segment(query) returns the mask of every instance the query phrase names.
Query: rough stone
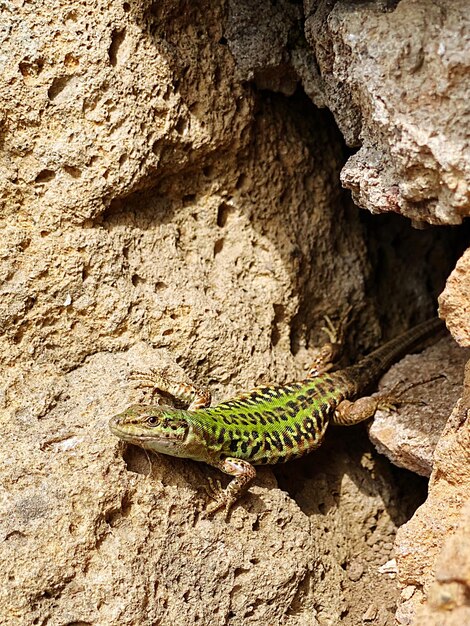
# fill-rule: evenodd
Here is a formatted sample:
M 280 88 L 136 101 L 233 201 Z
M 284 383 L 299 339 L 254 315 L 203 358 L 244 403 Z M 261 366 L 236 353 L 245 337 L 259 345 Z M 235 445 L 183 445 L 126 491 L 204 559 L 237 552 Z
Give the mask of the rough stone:
M 299 7 L 285 0 L 278 2 L 271 2 L 264 0 L 230 0 L 226 26 L 224 34 L 236 62 L 237 71 L 242 80 L 253 80 L 260 89 L 267 89 L 291 95 L 295 92 L 298 82 L 298 77 L 292 65 L 290 51 L 291 47 L 290 42 L 299 36 L 302 15 Z
M 403 602 L 397 613 L 398 623 L 416 626 L 451 626 L 468 623 L 470 619 L 470 542 L 470 469 L 469 465 L 470 433 L 469 411 L 470 401 L 470 366 L 467 365 L 464 393 L 447 424 L 434 453 L 434 466 L 429 485 L 429 496 L 410 521 L 399 529 L 396 541 L 396 549 L 400 581 L 403 585 L 416 587 L 417 592 Z
M 440 314 L 446 321 L 448 327 L 456 341 L 463 346 L 470 346 L 470 249 L 468 249 L 459 260 L 455 268 L 447 280 L 445 289 L 439 298 L 439 308 Z
M 268 469 L 260 469 L 257 484 L 233 512 L 230 522 L 202 520 L 201 512 L 208 500 L 203 488 L 209 471 L 198 463 L 161 456 L 151 458 L 138 448 L 124 446 L 107 431 L 107 418 L 131 403 L 144 400 L 146 392 L 125 381 L 130 369 L 152 367 L 156 362 L 177 372 L 171 354 L 141 342 L 122 353 L 101 352 L 89 357 L 84 365 L 46 382 L 56 392 L 45 411 L 42 395 L 33 389 L 27 404 L 12 411 L 1 442 L 3 459 L 0 528 L 2 535 L 2 575 L 11 582 L 0 590 L 4 623 L 15 624 L 80 622 L 116 624 L 129 623 L 174 623 L 248 624 L 285 623 L 295 625 L 333 623 L 346 611 L 352 625 L 380 591 L 393 607 L 394 587 L 381 580 L 376 571 L 389 557 L 397 524 L 404 520 L 403 498 L 382 460 L 375 458 L 360 430 L 338 445 L 333 437 L 316 459 L 308 459 L 278 470 L 282 492 Z M 19 398 L 25 398 L 28 380 L 14 387 Z M 360 578 L 348 575 L 350 562 L 352 572 L 360 566 L 364 572 Z M 392 609 L 385 610 L 391 625 Z M 358 593 L 364 596 L 362 603 L 356 600 Z M 329 587 L 334 580 L 336 593 Z
M 336 314 L 349 303 L 364 303 L 368 263 L 358 212 L 345 202 L 338 183 L 341 151 L 335 134 L 305 98 L 257 97 L 251 87 L 236 81 L 230 52 L 222 40 L 222 8 L 193 6 L 184 14 L 171 4 L 56 4 L 10 6 L 5 97 L 3 147 L 8 176 L 2 176 L 1 405 L 2 555 L 1 621 L 17 626 L 35 623 L 172 624 L 178 623 L 247 624 L 285 623 L 293 626 L 337 619 L 348 602 L 340 584 L 348 575 L 328 554 L 339 541 L 345 564 L 350 554 L 343 525 L 327 536 L 328 548 L 309 518 L 278 488 L 270 470 L 262 471 L 252 494 L 254 510 L 237 507 L 230 524 L 200 520 L 208 468 L 166 457 L 152 462 L 140 451 L 123 449 L 107 429 L 108 418 L 133 400 L 122 378 L 131 369 L 182 365 L 195 382 L 210 384 L 216 399 L 267 379 L 280 380 L 302 376 L 312 342 L 319 339 L 323 313 Z M 377 341 L 379 326 L 371 307 L 362 310 L 363 346 Z M 369 519 L 386 517 L 380 494 L 368 499 Z M 376 557 L 365 547 L 364 560 Z M 363 528 L 358 525 L 356 539 L 361 540 Z
M 392 411 L 382 410 L 377 412 L 369 429 L 369 436 L 379 452 L 386 455 L 392 462 L 399 466 L 424 476 L 430 476 L 433 465 L 433 454 L 449 416 L 449 407 L 455 406 L 462 393 L 464 367 L 470 356 L 470 351 L 460 348 L 451 337 L 446 337 L 420 354 L 407 356 L 389 370 L 381 381 L 380 394 L 390 394 L 397 397 L 398 404 Z M 410 385 L 414 386 L 407 390 Z
M 468 111 L 462 111 L 462 104 L 470 99 L 468 76 L 469 69 L 470 19 L 467 1 L 427 0 L 403 0 L 398 3 L 372 2 L 358 5 L 354 2 L 306 2 L 305 33 L 317 59 L 322 95 L 318 103 L 330 108 L 348 144 L 360 148 L 347 162 L 342 173 L 342 183 L 350 189 L 356 202 L 374 213 L 393 211 L 409 217 L 417 223 L 421 222 L 457 224 L 470 213 L 470 147 L 467 131 L 469 120 Z
M 331 435 L 324 451 L 289 467 L 259 470 L 258 481 L 227 522 L 202 519 L 205 480 L 219 473 L 201 464 L 164 457 L 148 457 L 136 448 L 122 446 L 107 430 L 109 416 L 144 396 L 124 379 L 132 368 L 165 367 L 211 387 L 217 400 L 265 380 L 300 378 L 320 337 L 323 313 L 337 318 L 351 303 L 353 310 L 347 348 L 352 357 L 379 343 L 381 310 L 389 337 L 430 313 L 447 262 L 428 263 L 437 239 L 423 232 L 400 238 L 392 224 L 382 230 L 395 247 L 402 241 L 411 256 L 390 253 L 391 243 L 378 251 L 380 271 L 371 268 L 367 227 L 338 184 L 343 157 L 341 139 L 327 113 L 317 111 L 302 93 L 289 98 L 259 91 L 241 76 L 233 58 L 234 42 L 227 40 L 230 7 L 223 3 L 181 2 L 41 1 L 30 3 L 17 0 L 2 3 L 2 149 L 0 165 L 0 291 L 0 450 L 1 622 L 13 626 L 80 624 L 226 624 L 306 626 L 341 623 L 355 626 L 367 611 L 391 626 L 397 591 L 388 564 L 395 532 L 421 502 L 423 481 L 393 469 L 373 451 L 361 428 Z M 313 59 L 306 46 L 293 45 L 298 6 L 285 27 L 272 7 L 265 13 L 276 18 L 272 45 L 294 46 L 273 60 L 256 56 L 258 85 L 292 93 L 288 57 L 304 70 Z M 404 277 L 393 286 L 393 305 L 385 296 L 392 275 Z

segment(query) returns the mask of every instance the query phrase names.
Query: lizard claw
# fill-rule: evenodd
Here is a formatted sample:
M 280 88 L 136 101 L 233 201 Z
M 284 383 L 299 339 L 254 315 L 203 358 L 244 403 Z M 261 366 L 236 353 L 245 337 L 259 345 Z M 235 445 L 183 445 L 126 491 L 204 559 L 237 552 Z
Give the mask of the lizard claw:
M 204 487 L 207 494 L 212 500 L 206 508 L 204 517 L 209 518 L 215 513 L 221 509 L 225 509 L 225 519 L 228 519 L 232 505 L 236 502 L 237 498 L 235 497 L 231 497 L 223 488 L 220 480 L 207 477 L 208 485 Z
M 325 314 L 324 317 L 325 324 L 322 329 L 328 337 L 331 343 L 341 345 L 343 344 L 347 328 L 351 322 L 350 315 L 353 306 L 349 305 L 337 324 L 333 323 L 330 317 Z
M 320 329 L 328 336 L 329 342 L 323 345 L 321 348 L 314 350 L 314 356 L 313 361 L 309 369 L 309 377 L 315 377 L 337 368 L 335 364 L 338 363 L 342 356 L 345 340 L 346 330 L 351 320 L 349 318 L 352 308 L 350 305 L 337 324 L 334 323 L 328 315 L 324 315 L 325 325 Z
M 155 386 L 156 382 L 166 381 L 168 376 L 168 368 L 166 368 L 159 370 L 155 368 L 150 368 L 146 371 L 140 370 L 131 370 L 128 375 L 128 380 L 134 380 L 143 382 L 148 384 L 148 386 Z
M 420 385 L 426 384 L 446 376 L 440 374 L 427 380 L 417 381 L 405 386 L 402 386 L 402 381 L 398 381 L 385 395 L 379 396 L 378 408 L 389 411 L 396 411 L 399 406 L 405 404 L 413 404 L 420 405 L 427 404 L 422 400 L 406 399 L 402 397 L 408 391 Z
M 325 314 L 324 317 L 325 325 L 321 329 L 328 337 L 331 343 L 337 343 L 338 337 L 338 329 L 329 316 Z
M 204 486 L 204 488 L 208 496 L 214 500 L 218 500 L 220 498 L 220 494 L 223 493 L 223 490 L 221 482 L 219 479 L 214 479 L 211 477 L 207 478 L 208 485 Z

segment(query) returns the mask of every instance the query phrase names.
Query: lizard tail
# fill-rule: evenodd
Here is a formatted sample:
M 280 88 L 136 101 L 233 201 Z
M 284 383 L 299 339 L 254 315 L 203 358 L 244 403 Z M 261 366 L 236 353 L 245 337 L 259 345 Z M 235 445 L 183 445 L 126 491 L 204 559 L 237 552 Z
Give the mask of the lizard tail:
M 424 348 L 431 338 L 438 339 L 445 329 L 444 322 L 437 318 L 432 318 L 406 331 L 369 354 L 354 365 L 344 368 L 342 371 L 349 383 L 355 389 L 350 389 L 351 393 L 361 394 L 365 392 L 376 383 L 379 378 L 396 362 L 407 354 Z

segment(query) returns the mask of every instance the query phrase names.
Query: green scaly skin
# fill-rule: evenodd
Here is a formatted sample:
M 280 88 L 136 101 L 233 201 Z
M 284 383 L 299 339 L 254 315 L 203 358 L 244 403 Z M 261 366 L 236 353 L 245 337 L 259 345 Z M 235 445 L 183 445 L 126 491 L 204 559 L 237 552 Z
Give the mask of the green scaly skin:
M 214 501 L 207 509 L 209 514 L 223 507 L 227 514 L 231 506 L 250 485 L 256 474 L 254 465 L 282 463 L 309 453 L 321 444 L 328 424 L 351 425 L 372 417 L 381 399 L 376 397 L 364 397 L 393 363 L 409 352 L 419 349 L 429 338 L 438 336 L 443 328 L 441 320 L 432 319 L 417 326 L 382 346 L 352 366 L 330 373 L 312 374 L 302 381 L 281 385 L 263 386 L 211 407 L 193 408 L 209 402 L 209 396 L 179 385 L 177 389 L 160 378 L 154 385 L 155 389 L 167 396 L 184 399 L 191 408 L 181 409 L 157 405 L 134 405 L 110 420 L 111 431 L 121 439 L 144 448 L 169 455 L 205 462 L 231 475 L 233 479 L 225 490 L 212 488 Z M 191 406 L 190 398 L 196 398 Z

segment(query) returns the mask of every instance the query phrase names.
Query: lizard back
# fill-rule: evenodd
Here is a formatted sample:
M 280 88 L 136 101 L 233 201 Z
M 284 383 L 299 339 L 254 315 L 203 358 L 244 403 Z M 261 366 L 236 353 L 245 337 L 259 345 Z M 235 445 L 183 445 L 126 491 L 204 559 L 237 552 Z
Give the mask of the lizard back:
M 331 376 L 325 375 L 283 385 L 274 385 L 261 387 L 212 407 L 185 412 L 186 418 L 211 452 L 223 456 L 232 456 L 246 460 L 254 464 L 271 464 L 283 462 L 302 456 L 320 445 L 330 417 L 336 406 L 344 397 L 342 390 L 335 385 Z

